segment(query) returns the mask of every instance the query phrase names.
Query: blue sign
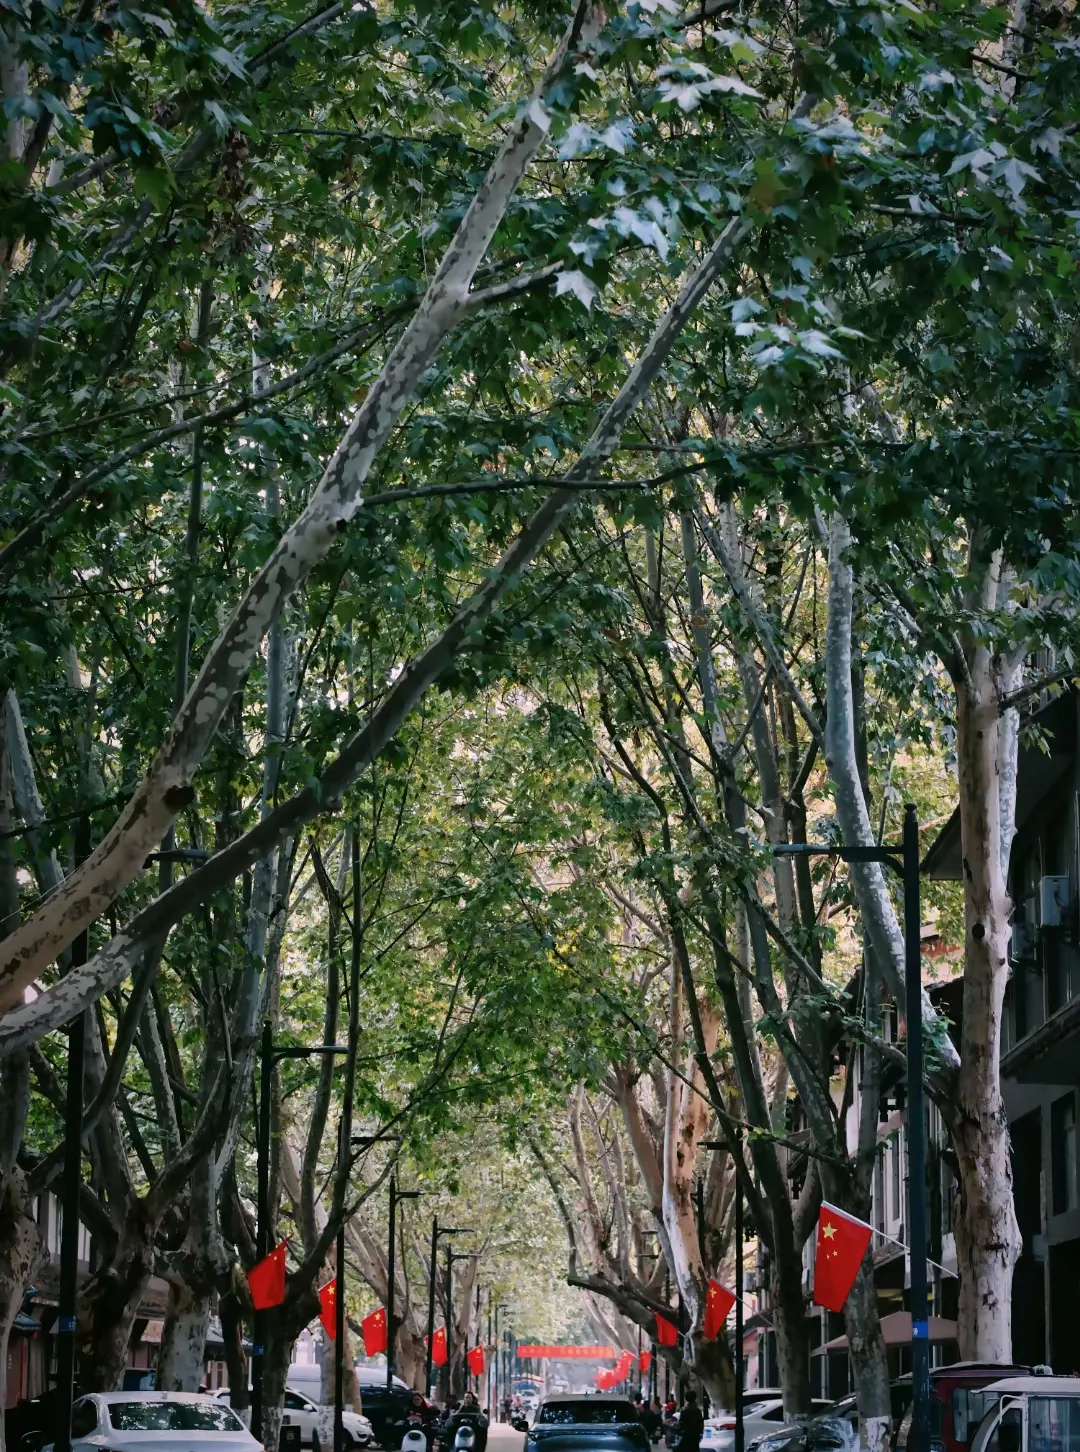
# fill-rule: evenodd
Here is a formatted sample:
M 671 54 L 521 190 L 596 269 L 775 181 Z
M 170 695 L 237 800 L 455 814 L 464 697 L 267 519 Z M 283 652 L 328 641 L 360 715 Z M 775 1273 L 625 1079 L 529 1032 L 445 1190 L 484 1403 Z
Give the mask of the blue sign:
M 929 1327 L 927 1321 L 917 1321 L 913 1323 L 912 1332 L 912 1340 L 929 1340 Z

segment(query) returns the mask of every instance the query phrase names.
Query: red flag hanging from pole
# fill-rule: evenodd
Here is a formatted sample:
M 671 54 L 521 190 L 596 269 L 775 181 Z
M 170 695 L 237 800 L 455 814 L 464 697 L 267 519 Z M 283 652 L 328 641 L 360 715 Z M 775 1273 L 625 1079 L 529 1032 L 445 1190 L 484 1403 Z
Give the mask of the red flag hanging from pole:
M 386 1352 L 388 1343 L 387 1332 L 387 1320 L 385 1307 L 379 1307 L 360 1322 L 366 1356 L 370 1357 Z
M 247 1274 L 253 1305 L 256 1310 L 269 1309 L 283 1303 L 285 1298 L 286 1260 L 287 1243 L 283 1241 L 266 1257 L 255 1265 Z
M 728 1315 L 736 1299 L 735 1294 L 714 1279 L 710 1278 L 707 1290 L 703 1330 L 704 1339 L 710 1341 L 715 1340 L 725 1325 Z
M 447 1361 L 447 1339 L 445 1326 L 436 1329 L 432 1338 L 432 1362 L 437 1368 L 445 1365 Z
M 817 1233 L 813 1299 L 815 1303 L 835 1312 L 841 1311 L 850 1292 L 872 1236 L 871 1226 L 824 1202 L 820 1212 Z
M 477 1378 L 482 1377 L 485 1372 L 485 1358 L 484 1349 L 480 1344 L 468 1350 L 467 1357 L 470 1373 Z
M 320 1288 L 318 1294 L 320 1305 L 319 1320 L 330 1340 L 336 1339 L 336 1278 Z
M 649 1372 L 652 1359 L 652 1352 L 648 1350 L 643 1350 L 639 1353 L 638 1362 L 638 1366 L 639 1372 L 643 1375 Z
M 655 1312 L 656 1328 L 656 1343 L 664 1347 L 675 1347 L 678 1343 L 678 1328 L 666 1318 Z
M 616 1369 L 619 1381 L 625 1380 L 629 1374 L 633 1365 L 634 1359 L 634 1354 L 627 1349 L 621 1352 Z

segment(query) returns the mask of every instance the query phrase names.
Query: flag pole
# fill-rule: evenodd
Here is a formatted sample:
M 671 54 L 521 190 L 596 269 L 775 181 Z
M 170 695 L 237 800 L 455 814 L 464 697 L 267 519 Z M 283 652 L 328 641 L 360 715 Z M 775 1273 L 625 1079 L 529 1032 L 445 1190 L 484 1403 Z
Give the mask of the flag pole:
M 834 1213 L 842 1216 L 851 1222 L 871 1231 L 871 1233 L 909 1253 L 911 1247 L 903 1241 L 884 1232 L 875 1227 L 868 1222 L 845 1211 L 829 1202 L 822 1200 L 822 1209 L 828 1209 Z M 927 1264 L 954 1278 L 959 1279 L 957 1272 L 946 1267 L 928 1255 L 924 1257 Z

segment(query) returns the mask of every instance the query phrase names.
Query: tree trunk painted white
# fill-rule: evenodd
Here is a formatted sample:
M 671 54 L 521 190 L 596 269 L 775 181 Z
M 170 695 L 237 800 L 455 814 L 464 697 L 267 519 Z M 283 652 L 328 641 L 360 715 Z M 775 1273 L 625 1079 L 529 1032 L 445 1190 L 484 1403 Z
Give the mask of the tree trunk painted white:
M 844 1307 L 844 1319 L 859 1416 L 861 1445 L 868 1452 L 888 1452 L 892 1422 L 889 1371 L 873 1276 L 872 1256 L 868 1250 Z
M 78 933 L 103 914 L 127 884 L 141 874 L 148 854 L 157 846 L 192 793 L 191 782 L 262 639 L 293 594 L 328 553 L 363 504 L 363 488 L 373 462 L 449 332 L 467 312 L 470 286 L 513 196 L 545 138 L 551 122 L 542 97 L 581 38 L 590 6 L 581 0 L 576 14 L 530 101 L 523 106 L 457 230 L 420 305 L 350 423 L 305 509 L 284 534 L 211 648 L 145 777 L 109 833 L 43 909 L 27 920 L 0 950 L 0 1009 L 10 1007 Z
M 482 587 L 460 608 L 448 628 L 402 671 L 365 728 L 352 739 L 322 775 L 319 791 L 309 788 L 275 808 L 268 817 L 146 909 L 89 962 L 41 995 L 34 1003 L 11 1009 L 0 1022 L 0 1055 L 28 1045 L 65 1022 L 127 976 L 149 935 L 158 934 L 242 871 L 302 823 L 335 807 L 345 789 L 395 735 L 401 724 L 571 512 L 579 495 L 572 488 L 556 488 L 531 518 Z M 738 217 L 727 224 L 658 325 L 615 400 L 609 406 L 579 460 L 565 478 L 570 485 L 589 476 L 616 445 L 626 423 L 648 391 L 692 314 L 751 230 L 750 223 Z M 71 917 L 58 908 L 61 921 L 52 916 L 22 938 L 18 962 L 0 960 L 0 1005 L 13 1003 L 16 984 L 30 982 L 61 941 L 69 941 L 81 924 L 81 910 Z M 100 859 L 101 897 L 124 885 Z M 154 843 L 138 847 L 143 859 Z M 88 881 L 83 884 L 90 897 L 97 892 Z M 117 852 L 124 830 L 118 823 Z M 188 701 L 201 689 L 197 681 Z
M 287 1376 L 292 1354 L 293 1341 L 275 1333 L 271 1336 L 264 1356 L 263 1369 L 262 1442 L 264 1452 L 278 1452 L 283 1415 Z

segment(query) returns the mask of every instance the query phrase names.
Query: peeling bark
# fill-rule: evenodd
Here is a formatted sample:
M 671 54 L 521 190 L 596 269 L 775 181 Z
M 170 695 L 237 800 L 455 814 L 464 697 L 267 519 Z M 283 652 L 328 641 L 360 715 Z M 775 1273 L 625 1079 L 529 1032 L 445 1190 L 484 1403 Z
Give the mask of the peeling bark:
M 956 680 L 959 803 L 964 874 L 965 944 L 962 1051 L 956 1100 L 947 1117 L 958 1164 L 960 1191 L 953 1217 L 960 1282 L 958 1332 L 962 1358 L 1005 1362 L 1011 1358 L 1011 1282 L 1021 1243 L 1013 1202 L 1009 1131 L 1000 1089 L 1000 1045 L 1003 999 L 1008 977 L 1009 919 L 1012 907 L 1003 872 L 1000 787 L 1003 745 L 1015 748 L 1015 736 L 999 726 L 999 662 L 984 644 L 967 644 L 967 679 Z
M 33 1201 L 27 1191 L 26 1178 L 20 1169 L 12 1167 L 5 1177 L 5 1183 L 0 1199 L 0 1365 L 6 1369 L 10 1334 L 15 1318 L 21 1309 L 28 1289 L 47 1255 L 33 1212 Z M 5 1452 L 4 1415 L 0 1409 L 0 1452 Z

